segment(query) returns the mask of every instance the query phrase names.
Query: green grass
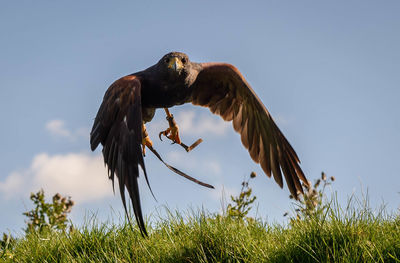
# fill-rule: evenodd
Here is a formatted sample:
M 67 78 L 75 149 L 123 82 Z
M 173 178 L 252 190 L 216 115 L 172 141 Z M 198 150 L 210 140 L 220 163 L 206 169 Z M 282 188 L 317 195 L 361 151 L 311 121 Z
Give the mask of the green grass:
M 168 214 L 167 218 L 157 220 L 154 226 L 148 226 L 150 238 L 142 238 L 137 230 L 132 231 L 128 225 L 90 224 L 68 234 L 56 232 L 39 235 L 34 233 L 17 240 L 0 250 L 0 261 L 9 262 L 400 262 L 400 216 L 384 216 L 383 213 L 374 214 L 367 208 L 341 210 L 336 204 L 334 208 L 330 208 L 324 213 L 302 221 L 295 220 L 287 226 L 265 224 L 259 220 L 242 221 L 221 216 L 198 212 Z

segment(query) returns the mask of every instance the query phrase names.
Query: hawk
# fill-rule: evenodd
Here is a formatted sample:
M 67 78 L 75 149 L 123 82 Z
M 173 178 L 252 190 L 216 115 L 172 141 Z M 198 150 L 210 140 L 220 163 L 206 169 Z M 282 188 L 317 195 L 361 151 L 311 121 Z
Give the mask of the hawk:
M 292 195 L 296 198 L 304 192 L 300 180 L 307 186 L 308 182 L 299 165 L 300 161 L 295 151 L 278 127 L 262 102 L 236 67 L 226 63 L 198 63 L 190 61 L 186 54 L 179 52 L 171 52 L 162 57 L 156 64 L 144 70 L 128 75 L 117 80 L 110 86 L 106 92 L 94 122 L 90 137 L 90 144 L 93 151 L 102 143 L 104 161 L 108 168 L 110 179 L 114 182 L 114 175 L 118 178 L 121 197 L 126 212 L 125 189 L 127 189 L 131 200 L 137 223 L 142 235 L 147 235 L 142 214 L 138 187 L 139 165 L 143 171 L 145 178 L 148 183 L 144 160 L 146 147 L 152 149 L 152 143 L 146 131 L 145 123 L 151 122 L 157 108 L 164 108 L 167 116 L 169 127 L 160 133 L 175 143 L 183 145 L 179 136 L 179 128 L 168 108 L 186 103 L 207 107 L 213 113 L 219 115 L 226 121 L 232 121 L 234 130 L 240 133 L 242 143 L 249 153 L 253 161 L 260 164 L 267 177 L 273 177 L 279 186 L 283 187 L 283 176 Z

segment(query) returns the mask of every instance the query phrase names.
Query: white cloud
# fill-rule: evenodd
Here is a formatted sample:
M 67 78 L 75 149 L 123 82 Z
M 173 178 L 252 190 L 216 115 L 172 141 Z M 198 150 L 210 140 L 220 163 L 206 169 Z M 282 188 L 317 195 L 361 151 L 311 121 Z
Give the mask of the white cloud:
M 46 126 L 46 130 L 50 132 L 51 135 L 57 136 L 70 138 L 72 135 L 70 131 L 65 128 L 65 124 L 64 121 L 60 120 L 52 120 L 48 122 L 47 121 L 45 128 Z
M 93 156 L 85 153 L 73 153 L 62 155 L 55 155 L 51 156 L 45 153 L 41 153 L 34 157 L 30 166 L 27 170 L 23 171 L 12 172 L 3 182 L 0 182 L 0 192 L 8 198 L 16 197 L 30 192 L 37 191 L 41 188 L 47 193 L 52 195 L 56 193 L 71 196 L 74 201 L 82 203 L 99 199 L 113 195 L 111 185 L 107 177 L 107 173 L 100 155 Z
M 219 135 L 224 135 L 230 126 L 230 122 L 225 122 L 222 118 L 209 114 L 205 115 L 201 115 L 200 117 L 196 116 L 195 111 L 186 111 L 184 112 L 179 112 L 176 117 L 179 127 L 181 132 L 187 133 L 199 136 L 203 136 L 208 134 Z
M 45 127 L 46 129 L 52 136 L 64 138 L 74 141 L 81 137 L 88 138 L 90 132 L 88 128 L 79 128 L 73 131 L 70 130 L 65 127 L 65 123 L 64 121 L 59 119 L 54 119 L 56 120 L 51 120 L 46 123 Z

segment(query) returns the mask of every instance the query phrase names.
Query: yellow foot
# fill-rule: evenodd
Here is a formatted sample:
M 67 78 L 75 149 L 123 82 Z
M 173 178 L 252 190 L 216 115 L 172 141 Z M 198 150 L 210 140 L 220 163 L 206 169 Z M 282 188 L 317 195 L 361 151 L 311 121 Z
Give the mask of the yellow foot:
M 162 140 L 162 138 L 161 136 L 163 135 L 169 139 L 173 141 L 173 143 L 181 144 L 181 140 L 179 134 L 179 130 L 178 126 L 175 125 L 175 126 L 169 128 L 164 131 L 160 132 L 159 135 L 160 140 Z
M 164 109 L 166 113 L 166 118 L 169 123 L 169 128 L 164 131 L 160 132 L 159 135 L 160 140 L 162 140 L 162 135 L 173 141 L 173 144 L 176 143 L 180 145 L 188 152 L 189 152 L 196 147 L 202 142 L 202 139 L 199 139 L 194 143 L 190 146 L 185 145 L 187 144 L 182 143 L 180 138 L 179 135 L 179 128 L 174 119 L 173 115 L 169 112 L 168 108 L 164 108 Z
M 161 136 L 163 135 L 169 139 L 173 141 L 173 143 L 181 144 L 181 140 L 179 136 L 179 128 L 174 119 L 173 115 L 168 112 L 170 111 L 166 108 L 165 107 L 165 111 L 167 115 L 166 118 L 169 123 L 169 128 L 164 131 L 160 132 L 159 135 L 160 140 L 162 140 Z
M 151 140 L 148 135 L 145 125 L 143 123 L 142 131 L 142 135 L 143 139 L 142 140 L 142 148 L 143 156 L 145 156 L 146 150 L 146 146 L 148 147 L 152 147 L 153 144 Z

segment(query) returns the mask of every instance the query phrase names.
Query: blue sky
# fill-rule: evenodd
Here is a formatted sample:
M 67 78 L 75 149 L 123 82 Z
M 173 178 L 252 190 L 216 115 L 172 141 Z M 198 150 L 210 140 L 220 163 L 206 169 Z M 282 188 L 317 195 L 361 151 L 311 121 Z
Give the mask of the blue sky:
M 114 196 L 98 151 L 90 153 L 88 138 L 92 123 L 105 91 L 112 82 L 120 77 L 143 69 L 155 63 L 166 53 L 172 51 L 185 51 L 194 62 L 217 61 L 228 62 L 237 66 L 265 104 L 300 157 L 304 171 L 311 181 L 320 176 L 321 170 L 336 178 L 332 191 L 336 191 L 340 202 L 344 204 L 349 196 L 368 190 L 372 207 L 386 202 L 389 212 L 399 208 L 400 175 L 397 168 L 400 158 L 400 51 L 400 3 L 396 1 L 255 1 L 251 4 L 240 1 L 171 1 L 142 3 L 131 1 L 84 1 L 76 4 L 44 1 L 3 1 L 0 5 L 0 197 L 0 232 L 20 233 L 24 223 L 23 212 L 30 208 L 29 193 L 43 188 L 48 195 L 58 192 L 71 196 L 77 204 L 72 213 L 72 221 L 81 224 L 87 215 L 95 212 L 101 221 L 123 213 L 119 195 Z M 162 109 L 148 127 L 156 147 L 169 162 L 196 177 L 216 186 L 216 191 L 202 188 L 173 174 L 149 154 L 146 158 L 149 179 L 158 202 L 154 201 L 142 180 L 141 187 L 143 210 L 148 217 L 166 204 L 172 209 L 205 208 L 212 212 L 220 212 L 222 188 L 227 195 L 239 192 L 241 180 L 253 170 L 259 175 L 251 183 L 258 202 L 258 215 L 271 222 L 286 222 L 282 215 L 291 208 L 287 186 L 282 190 L 253 163 L 230 124 L 223 123 L 219 117 L 211 115 L 207 109 L 185 105 L 171 109 L 181 126 L 181 138 L 188 144 L 200 137 L 205 141 L 194 151 L 187 155 L 180 147 L 157 141 L 156 134 L 167 126 Z

